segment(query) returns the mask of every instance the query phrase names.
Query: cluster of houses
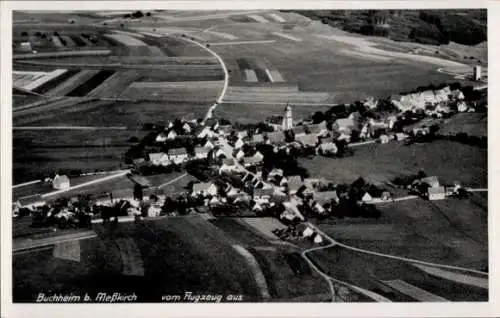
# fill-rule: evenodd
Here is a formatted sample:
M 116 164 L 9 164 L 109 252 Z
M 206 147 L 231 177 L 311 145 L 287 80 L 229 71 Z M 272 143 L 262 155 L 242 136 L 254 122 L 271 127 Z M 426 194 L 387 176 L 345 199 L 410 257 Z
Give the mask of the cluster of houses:
M 432 115 L 432 107 L 441 107 L 433 112 L 437 114 L 450 109 L 446 106 L 448 102 L 457 101 L 457 102 L 465 100 L 463 92 L 458 89 L 452 91 L 449 86 L 443 88 L 438 90 L 428 90 L 421 92 L 413 93 L 402 95 L 395 95 L 391 96 L 391 102 L 401 111 L 412 111 L 417 109 L 430 110 Z
M 445 186 L 441 184 L 437 176 L 430 176 L 415 180 L 411 185 L 407 186 L 411 191 L 420 195 L 428 199 L 433 201 L 438 200 L 442 200 L 451 195 L 457 194 L 462 188 L 459 182 L 455 182 L 452 186 Z

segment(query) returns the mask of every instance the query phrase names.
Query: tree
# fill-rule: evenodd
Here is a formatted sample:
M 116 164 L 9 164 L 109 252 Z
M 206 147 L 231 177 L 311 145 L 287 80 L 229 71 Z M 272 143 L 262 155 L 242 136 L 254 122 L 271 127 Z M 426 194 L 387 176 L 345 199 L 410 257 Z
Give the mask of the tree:
M 139 141 L 138 137 L 134 136 L 133 136 L 129 138 L 128 141 L 130 143 L 138 143 Z
M 137 18 L 141 18 L 145 15 L 140 11 L 134 11 L 136 12 L 132 13 L 132 17 Z
M 326 118 L 325 114 L 323 112 L 317 111 L 312 116 L 312 118 L 313 124 L 317 124 L 322 122 L 327 119 Z
M 21 33 L 22 38 L 23 37 L 27 37 L 28 35 L 28 33 L 24 31 Z
M 139 184 L 135 184 L 134 189 L 134 198 L 141 201 L 143 200 L 143 190 L 141 185 Z
M 362 177 L 360 177 L 354 181 L 351 186 L 354 188 L 361 189 L 365 186 L 366 182 L 365 181 Z
M 146 16 L 150 17 L 151 16 L 151 12 L 147 12 L 146 15 Z

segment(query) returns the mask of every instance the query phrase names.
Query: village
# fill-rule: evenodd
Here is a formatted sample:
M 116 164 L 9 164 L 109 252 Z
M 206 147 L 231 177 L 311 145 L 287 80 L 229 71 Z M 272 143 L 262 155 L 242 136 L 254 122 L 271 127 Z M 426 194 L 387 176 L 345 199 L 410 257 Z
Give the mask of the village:
M 288 229 L 275 229 L 275 234 L 283 239 L 294 240 L 308 238 L 320 245 L 324 239 L 309 227 L 300 224 L 311 218 L 347 217 L 380 218 L 380 213 L 376 204 L 422 197 L 429 200 L 443 200 L 446 196 L 467 197 L 467 185 L 441 183 L 438 176 L 427 176 L 424 171 L 415 171 L 414 175 L 394 180 L 399 197 L 395 196 L 392 190 L 365 181 L 362 176 L 350 184 L 340 184 L 320 176 L 312 176 L 297 162 L 297 158 L 320 156 L 335 158 L 355 156 L 356 147 L 374 143 L 388 144 L 384 147 L 400 147 L 413 142 L 428 142 L 438 138 L 451 137 L 439 135 L 437 121 L 461 112 L 485 111 L 487 105 L 477 101 L 477 91 L 461 89 L 455 84 L 410 93 L 379 100 L 371 98 L 348 105 L 340 105 L 325 113 L 317 112 L 308 120 L 294 119 L 292 106 L 287 105 L 282 113 L 258 124 L 245 125 L 214 118 L 210 114 L 203 120 L 191 120 L 177 119 L 164 125 L 149 125 L 150 133 L 126 153 L 125 159 L 132 167 L 129 177 L 136 183 L 135 188 L 102 197 L 75 196 L 50 202 L 32 200 L 28 203 L 16 202 L 14 206 L 14 217 L 32 215 L 33 226 L 88 227 L 93 223 L 133 221 L 142 219 L 198 213 L 216 216 L 270 216 L 279 219 Z M 183 194 L 174 195 L 148 186 L 147 176 L 183 170 L 199 179 L 190 183 Z M 71 188 L 70 179 L 64 175 L 57 175 L 51 180 L 54 190 L 63 191 Z M 298 224 L 303 230 L 297 231 Z

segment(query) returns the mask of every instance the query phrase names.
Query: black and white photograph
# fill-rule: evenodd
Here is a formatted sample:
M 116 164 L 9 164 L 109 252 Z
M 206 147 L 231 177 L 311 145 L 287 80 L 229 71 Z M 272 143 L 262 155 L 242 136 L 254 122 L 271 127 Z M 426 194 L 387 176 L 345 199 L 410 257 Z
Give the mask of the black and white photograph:
M 2 41 L 2 52 L 10 50 L 12 103 L 4 106 L 11 109 L 11 176 L 9 209 L 1 212 L 11 220 L 11 264 L 2 262 L 10 271 L 12 304 L 66 304 L 347 303 L 488 303 L 491 299 L 490 281 L 491 215 L 488 193 L 488 8 L 445 8 L 251 9 L 237 8 L 171 9 L 143 8 L 96 10 L 45 10 L 42 6 L 12 11 L 11 47 Z

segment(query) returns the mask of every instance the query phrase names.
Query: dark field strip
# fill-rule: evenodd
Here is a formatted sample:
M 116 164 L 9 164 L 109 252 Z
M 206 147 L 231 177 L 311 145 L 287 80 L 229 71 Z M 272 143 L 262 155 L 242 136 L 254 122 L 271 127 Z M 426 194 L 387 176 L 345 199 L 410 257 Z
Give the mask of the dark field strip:
M 75 44 L 79 47 L 83 47 L 87 46 L 87 43 L 80 38 L 79 36 L 75 35 L 69 37 L 75 42 Z
M 210 221 L 210 222 L 232 237 L 240 242 L 245 245 L 252 246 L 261 246 L 270 245 L 270 243 L 265 239 L 255 234 L 243 225 L 234 219 L 227 217 L 223 217 Z
M 69 70 L 57 77 L 49 81 L 34 89 L 32 90 L 35 92 L 41 94 L 43 94 L 51 90 L 59 85 L 76 74 L 81 70 Z
M 254 70 L 256 74 L 257 78 L 259 82 L 270 82 L 270 81 L 267 75 L 263 69 L 259 68 L 255 68 Z
M 84 83 L 73 90 L 69 93 L 68 92 L 67 96 L 81 97 L 84 96 L 98 86 L 113 74 L 114 74 L 114 71 L 107 70 L 103 70 L 98 73 Z
M 239 58 L 241 59 L 237 59 L 236 61 L 240 70 L 249 69 L 251 69 L 250 64 L 250 63 L 247 59 L 243 58 Z

